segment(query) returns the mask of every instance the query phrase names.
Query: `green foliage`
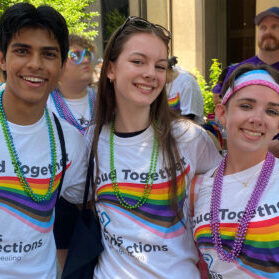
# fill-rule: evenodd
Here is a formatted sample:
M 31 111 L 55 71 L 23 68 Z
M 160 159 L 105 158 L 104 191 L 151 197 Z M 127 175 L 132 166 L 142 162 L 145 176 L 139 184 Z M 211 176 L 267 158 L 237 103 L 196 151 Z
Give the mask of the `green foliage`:
M 95 2 L 95 0 L 80 0 L 76 1 L 70 0 L 1 0 L 0 9 L 0 16 L 7 7 L 13 4 L 20 2 L 25 2 L 30 3 L 37 7 L 37 6 L 42 5 L 48 5 L 53 7 L 63 15 L 66 20 L 70 33 L 73 33 L 85 36 L 92 39 L 98 34 L 98 31 L 92 29 L 98 26 L 98 22 L 92 22 L 92 19 L 100 14 L 97 12 L 88 12 L 86 9 L 90 4 Z
M 10 2 L 10 0 L 0 0 L 0 16 L 1 16 L 5 9 L 9 6 Z
M 107 30 L 106 38 L 108 39 L 115 30 L 121 25 L 125 22 L 126 18 L 125 16 L 121 14 L 118 10 L 114 9 L 106 14 L 105 19 L 106 26 Z
M 214 113 L 215 105 L 214 107 L 213 99 L 213 95 L 212 91 L 214 86 L 215 86 L 218 81 L 219 75 L 220 75 L 222 70 L 220 61 L 219 63 L 217 59 L 212 59 L 212 63 L 210 67 L 209 73 L 209 82 L 206 82 L 205 78 L 203 77 L 197 69 L 194 72 L 194 76 L 195 74 L 196 78 L 201 90 L 204 102 L 204 115 L 206 116 L 210 113 Z

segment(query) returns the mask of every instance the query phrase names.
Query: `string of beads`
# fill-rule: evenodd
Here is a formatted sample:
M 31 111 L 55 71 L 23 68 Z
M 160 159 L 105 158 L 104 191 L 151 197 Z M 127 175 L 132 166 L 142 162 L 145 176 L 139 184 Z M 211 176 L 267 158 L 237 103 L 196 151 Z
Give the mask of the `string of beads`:
M 55 179 L 56 173 L 56 163 L 57 159 L 56 146 L 52 123 L 50 118 L 49 113 L 47 108 L 45 108 L 45 115 L 48 129 L 48 133 L 50 145 L 51 165 L 51 171 L 50 169 L 51 174 L 49 186 L 47 193 L 45 195 L 37 194 L 33 191 L 26 178 L 23 171 L 22 167 L 22 163 L 20 162 L 18 154 L 16 150 L 14 142 L 4 110 L 3 105 L 3 96 L 4 90 L 0 94 L 0 121 L 6 143 L 8 148 L 12 163 L 15 169 L 16 173 L 25 192 L 36 202 L 41 202 L 47 200 L 51 197 Z
M 125 208 L 130 210 L 138 208 L 145 204 L 149 196 L 152 189 L 154 176 L 153 173 L 155 173 L 157 164 L 159 150 L 158 152 L 158 143 L 155 137 L 154 136 L 151 158 L 151 162 L 148 174 L 146 183 L 144 187 L 143 193 L 139 200 L 138 200 L 136 204 L 133 205 L 126 201 L 123 195 L 120 191 L 118 184 L 116 180 L 116 171 L 114 163 L 114 123 L 113 121 L 111 125 L 110 136 L 110 161 L 111 177 L 113 189 L 119 203 Z

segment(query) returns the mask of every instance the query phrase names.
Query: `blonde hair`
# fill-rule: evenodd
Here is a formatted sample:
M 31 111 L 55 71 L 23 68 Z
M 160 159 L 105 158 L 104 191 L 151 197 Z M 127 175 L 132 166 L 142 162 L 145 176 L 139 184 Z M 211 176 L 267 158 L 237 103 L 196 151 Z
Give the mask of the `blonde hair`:
M 69 46 L 76 45 L 80 46 L 84 48 L 88 48 L 94 53 L 96 52 L 96 48 L 92 40 L 89 39 L 84 36 L 79 35 L 75 34 L 70 34 L 69 37 Z

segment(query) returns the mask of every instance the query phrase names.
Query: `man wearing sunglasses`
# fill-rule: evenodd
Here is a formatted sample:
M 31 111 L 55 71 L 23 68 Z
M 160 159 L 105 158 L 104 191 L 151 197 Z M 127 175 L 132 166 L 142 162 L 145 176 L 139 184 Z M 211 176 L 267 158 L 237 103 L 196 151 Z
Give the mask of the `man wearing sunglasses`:
M 72 125 L 77 128 L 80 133 L 84 134 L 90 124 L 92 116 L 96 93 L 89 85 L 91 85 L 94 66 L 93 65 L 95 47 L 90 40 L 82 36 L 72 34 L 69 37 L 69 41 L 70 47 L 64 73 L 59 82 L 58 86 L 51 94 L 48 101 L 48 107 L 59 116 L 67 121 Z

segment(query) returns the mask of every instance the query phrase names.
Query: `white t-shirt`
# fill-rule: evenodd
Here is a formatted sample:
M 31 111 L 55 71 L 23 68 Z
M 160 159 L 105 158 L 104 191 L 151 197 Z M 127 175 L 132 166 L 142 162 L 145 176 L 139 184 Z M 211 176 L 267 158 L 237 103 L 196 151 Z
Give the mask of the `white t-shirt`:
M 180 110 L 182 115 L 195 114 L 195 121 L 200 124 L 204 123 L 203 117 L 203 113 L 204 105 L 202 94 L 199 86 L 197 82 L 194 77 L 190 74 L 186 72 L 181 72 L 172 82 L 167 84 L 168 101 L 171 108 L 176 110 Z
M 211 235 L 209 215 L 213 180 L 211 176 L 214 170 L 210 171 L 204 175 L 197 176 L 193 181 L 191 188 L 191 200 L 194 207 L 193 227 L 195 241 L 196 241 L 207 262 L 213 278 L 228 279 L 239 279 L 266 278 L 271 279 L 279 278 L 279 182 L 279 160 L 277 158 L 276 163 L 271 177 L 257 207 L 255 216 L 250 222 L 246 236 L 240 256 L 232 263 L 225 262 L 219 259 L 216 251 L 214 247 Z M 241 217 L 253 190 L 263 163 L 264 162 L 238 173 L 224 176 L 220 214 L 221 225 L 220 223 L 222 242 L 228 245 L 231 252 L 239 217 Z M 240 182 L 248 182 L 246 187 Z
M 138 209 L 128 210 L 120 206 L 113 189 L 110 177 L 110 130 L 109 126 L 104 126 L 100 135 L 98 148 L 100 173 L 97 178 L 97 210 L 101 223 L 102 236 L 104 245 L 104 251 L 99 258 L 94 277 L 99 279 L 134 278 L 146 278 L 150 279 L 167 278 L 188 278 L 195 279 L 200 277 L 196 264 L 198 257 L 189 226 L 187 226 L 187 232 L 181 221 L 170 208 L 168 194 L 169 188 L 168 184 L 170 175 L 168 170 L 162 165 L 162 153 L 159 152 L 157 167 L 151 192 L 146 203 Z M 120 191 L 129 203 L 136 201 L 135 197 L 141 197 L 144 190 L 147 174 L 149 170 L 153 143 L 153 129 L 151 125 L 147 130 L 136 136 L 128 138 L 114 137 L 114 160 L 116 171 L 116 178 Z M 182 208 L 186 193 L 186 183 L 191 180 L 195 172 L 203 173 L 213 166 L 218 164 L 220 157 L 213 143 L 204 130 L 197 125 L 189 121 L 184 121 L 175 125 L 173 134 L 180 135 L 178 142 L 182 168 L 177 165 L 177 175 L 180 210 L 182 221 L 188 222 L 182 215 Z
M 52 113 L 51 115 L 55 138 L 57 157 L 57 168 L 52 196 L 49 200 L 38 203 L 32 200 L 21 185 L 12 165 L 7 145 L 0 126 L 0 140 L 1 144 L 0 153 L 0 279 L 52 279 L 56 278 L 56 248 L 53 234 L 54 212 L 57 190 L 61 178 L 62 168 L 62 158 L 59 138 Z M 37 194 L 47 192 L 50 178 L 50 147 L 45 115 L 38 122 L 32 125 L 22 126 L 8 123 L 14 140 L 15 147 L 22 165 L 23 172 L 33 191 Z M 65 136 L 67 159 L 67 167 L 61 192 L 65 199 L 73 203 L 82 203 L 86 173 L 86 149 L 83 136 L 65 121 L 61 119 L 60 122 Z
M 93 92 L 93 99 L 92 108 L 91 108 L 90 108 L 88 95 L 87 93 L 84 97 L 75 99 L 70 99 L 64 98 L 64 101 L 65 99 L 67 105 L 74 117 L 83 128 L 87 128 L 89 126 L 92 115 L 91 114 L 91 109 L 93 110 L 96 97 L 96 93 L 93 89 L 88 87 L 88 92 L 89 94 L 89 91 Z M 51 95 L 50 95 L 47 102 L 48 108 L 52 111 L 59 117 L 61 117 L 59 114 L 56 106 Z

